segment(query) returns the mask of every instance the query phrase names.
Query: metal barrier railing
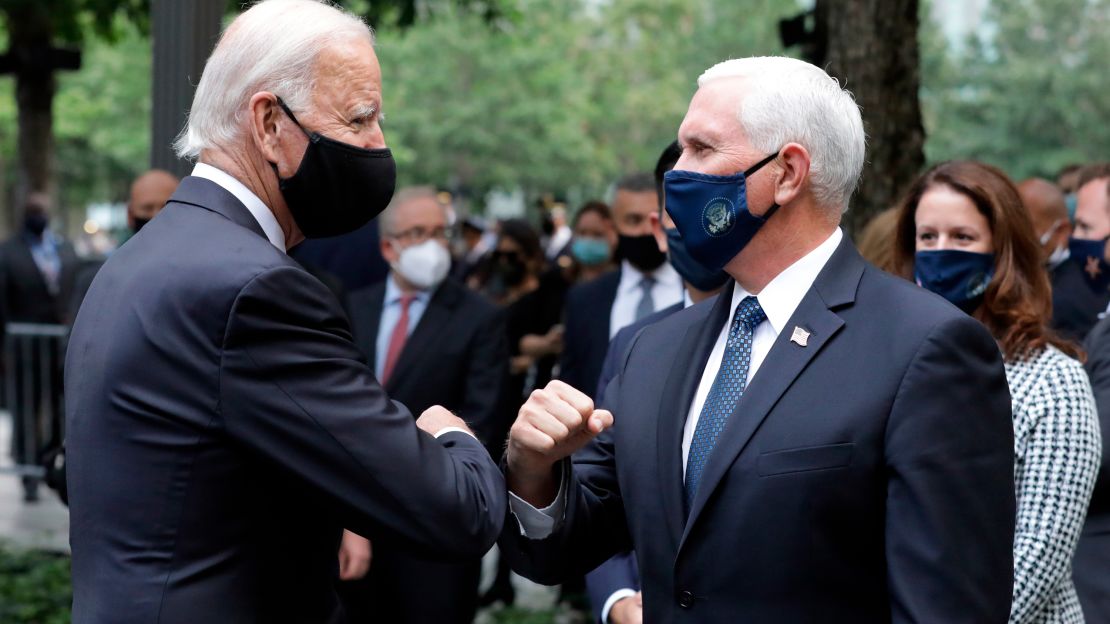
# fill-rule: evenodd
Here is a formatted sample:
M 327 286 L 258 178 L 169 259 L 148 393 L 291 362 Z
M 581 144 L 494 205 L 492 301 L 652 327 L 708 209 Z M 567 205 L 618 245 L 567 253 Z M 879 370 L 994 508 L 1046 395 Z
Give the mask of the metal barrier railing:
M 44 453 L 58 446 L 64 438 L 63 376 L 62 372 L 69 327 L 61 325 L 18 323 L 7 323 L 4 328 L 4 383 L 6 408 L 12 419 L 12 453 L 14 467 L 0 468 L 0 471 L 41 479 L 45 473 L 42 463 Z

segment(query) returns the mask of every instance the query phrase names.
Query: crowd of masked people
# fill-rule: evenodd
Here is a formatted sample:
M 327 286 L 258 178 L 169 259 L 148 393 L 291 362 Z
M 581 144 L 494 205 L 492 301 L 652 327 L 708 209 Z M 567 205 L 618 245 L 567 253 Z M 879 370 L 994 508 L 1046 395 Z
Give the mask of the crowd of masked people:
M 654 172 L 620 178 L 609 202 L 587 201 L 569 214 L 561 207 L 543 209 L 538 229 L 526 218 L 488 222 L 476 216 L 458 217 L 448 196 L 426 187 L 402 188 L 379 219 L 350 234 L 303 243 L 292 254 L 338 296 L 348 312 L 353 338 L 390 397 L 417 414 L 434 405 L 445 406 L 470 423 L 495 460 L 501 456 L 508 429 L 528 394 L 557 378 L 600 399 L 630 342 L 643 327 L 719 293 L 731 280 L 725 272 L 707 270 L 686 251 L 683 238 L 664 208 L 663 178 L 682 154 L 676 143 L 664 149 Z M 982 323 L 996 339 L 1004 358 L 1012 402 L 1017 509 L 1012 622 L 1110 622 L 1110 462 L 1103 462 L 1100 429 L 1110 428 L 1110 262 L 1110 163 L 1068 167 L 1054 180 L 1035 178 L 1016 183 L 991 165 L 953 160 L 932 167 L 916 180 L 899 204 L 876 216 L 856 238 L 858 249 L 870 262 L 942 297 Z M 346 532 L 339 552 L 339 588 L 353 621 L 470 622 L 481 604 L 515 599 L 507 565 L 501 563 L 491 589 L 479 595 L 480 560 L 436 564 Z M 50 206 L 45 196 L 29 196 L 21 229 L 0 247 L 0 313 L 4 322 L 67 324 L 100 264 L 78 258 L 70 244 L 50 229 Z M 563 593 L 573 602 L 584 590 L 597 621 L 636 622 L 643 616 L 634 552 L 616 556 Z M 177 181 L 165 172 L 152 172 L 136 180 L 128 207 L 128 226 L 137 232 L 172 194 Z M 450 599 L 426 600 L 428 585 Z M 28 500 L 35 498 L 34 479 L 24 483 Z

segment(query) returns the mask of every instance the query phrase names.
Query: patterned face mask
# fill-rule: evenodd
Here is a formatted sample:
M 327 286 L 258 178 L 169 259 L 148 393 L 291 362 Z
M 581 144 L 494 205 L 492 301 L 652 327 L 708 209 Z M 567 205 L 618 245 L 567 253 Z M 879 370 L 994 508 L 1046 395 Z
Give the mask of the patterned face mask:
M 967 313 L 971 313 L 978 307 L 993 276 L 995 258 L 993 253 L 980 253 L 957 250 L 936 250 L 932 251 L 920 251 L 915 254 L 915 281 L 921 286 L 943 297 Z

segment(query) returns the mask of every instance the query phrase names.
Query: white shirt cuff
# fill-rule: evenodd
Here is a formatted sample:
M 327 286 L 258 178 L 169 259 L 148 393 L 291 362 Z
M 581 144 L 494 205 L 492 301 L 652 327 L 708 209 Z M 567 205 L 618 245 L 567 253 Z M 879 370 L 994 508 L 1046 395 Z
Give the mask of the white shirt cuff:
M 629 588 L 625 588 L 614 591 L 606 601 L 601 612 L 601 620 L 602 624 L 609 624 L 608 616 L 611 609 L 617 602 L 624 598 L 635 596 L 637 592 L 634 590 Z
M 460 432 L 470 436 L 471 437 L 476 439 L 473 433 L 462 428 L 458 427 L 445 427 L 433 435 L 437 439 L 444 435 L 451 432 Z
M 560 482 L 558 491 L 554 501 L 544 509 L 538 509 L 517 496 L 513 492 L 509 491 L 509 502 L 510 508 L 518 523 L 521 535 L 529 539 L 540 540 L 549 537 L 564 517 L 566 504 L 566 496 L 565 475 L 560 474 Z

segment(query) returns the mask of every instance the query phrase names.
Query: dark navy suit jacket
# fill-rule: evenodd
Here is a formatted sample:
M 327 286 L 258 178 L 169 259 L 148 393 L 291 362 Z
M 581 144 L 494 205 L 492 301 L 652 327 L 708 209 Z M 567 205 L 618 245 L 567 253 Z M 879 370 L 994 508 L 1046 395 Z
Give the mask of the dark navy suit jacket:
M 564 322 L 564 347 L 560 360 L 559 379 L 587 393 L 596 388 L 609 342 L 611 313 L 621 278 L 621 270 L 614 270 L 588 282 L 573 286 L 567 293 Z
M 635 553 L 630 551 L 617 554 L 586 575 L 586 586 L 596 621 L 601 621 L 602 611 L 606 601 L 617 591 L 623 589 L 632 589 L 638 591 L 640 587 Z M 618 331 L 611 341 L 604 360 L 601 374 L 595 396 L 603 397 L 609 382 L 617 375 L 625 353 L 639 331 L 650 325 L 684 309 L 686 302 L 682 301 L 648 316 Z
M 1088 355 L 1086 364 L 1097 405 L 1103 440 L 1103 456 L 1084 527 L 1073 558 L 1073 578 L 1087 623 L 1098 624 L 1110 622 L 1110 318 L 1098 323 L 1089 333 L 1085 345 Z
M 1098 321 L 1101 313 L 1105 311 L 1110 301 L 1110 290 L 1097 290 L 1084 274 L 1084 268 L 1076 258 L 1070 258 L 1049 273 L 1053 291 L 1053 310 L 1052 327 L 1063 336 L 1081 343 Z
M 267 240 L 256 220 L 233 195 L 208 180 L 187 176 L 163 212 L 108 260 L 94 280 L 74 324 L 66 365 L 67 455 L 71 521 L 74 623 L 225 622 L 341 622 L 345 619 L 333 589 L 341 528 L 432 558 L 463 559 L 483 554 L 500 532 L 506 508 L 503 480 L 482 445 L 464 433 L 449 433 L 437 439 L 417 429 L 409 412 L 386 396 L 352 342 L 346 316 L 330 291 Z
M 639 332 L 604 397 L 617 423 L 563 466 L 568 491 L 565 516 L 549 539 L 529 540 L 510 522 L 500 542 L 518 573 L 547 584 L 593 568 L 616 552 L 633 547 L 638 557 L 647 619 L 658 622 L 754 622 L 829 623 L 888 622 L 1005 623 L 1010 613 L 1015 505 L 1011 403 L 999 348 L 983 326 L 935 295 L 865 264 L 846 237 L 819 275 L 768 354 L 720 435 L 688 514 L 684 511 L 681 440 L 689 406 L 716 338 L 730 315 L 731 293 L 681 311 Z M 790 341 L 793 326 L 810 332 L 805 347 Z

